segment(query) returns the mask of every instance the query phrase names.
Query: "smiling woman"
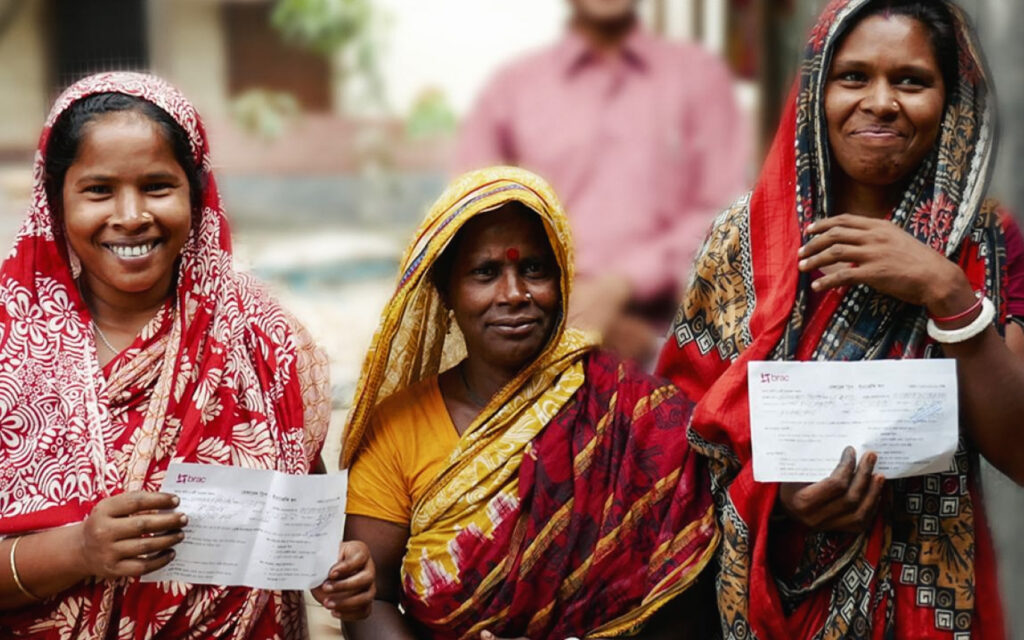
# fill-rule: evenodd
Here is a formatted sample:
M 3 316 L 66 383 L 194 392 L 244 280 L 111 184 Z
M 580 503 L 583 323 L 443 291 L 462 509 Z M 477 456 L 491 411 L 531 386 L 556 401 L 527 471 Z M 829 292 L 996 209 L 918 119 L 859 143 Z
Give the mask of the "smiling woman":
M 1012 319 L 1024 313 L 1024 247 L 1017 224 L 985 193 L 994 152 L 995 120 L 992 90 L 977 38 L 962 9 L 949 0 L 832 0 L 811 32 L 799 79 L 755 190 L 719 217 L 699 257 L 659 369 L 699 400 L 691 426 L 696 448 L 710 458 L 723 534 L 718 598 L 725 638 L 983 638 L 1005 638 L 995 575 L 995 561 L 980 497 L 979 454 L 1024 485 L 1024 442 L 1019 435 L 1024 406 L 1024 333 Z M 954 357 L 959 379 L 962 434 L 953 469 L 944 473 L 889 481 L 874 472 L 875 452 L 846 450 L 831 476 L 809 485 L 756 483 L 752 475 L 746 364 L 758 360 L 855 360 Z
M 0 636 L 38 639 L 171 637 L 304 638 L 301 594 L 234 587 L 140 582 L 138 578 L 169 563 L 186 534 L 187 514 L 176 512 L 178 498 L 158 491 L 170 461 L 268 468 L 295 474 L 308 473 L 317 464 L 329 413 L 325 359 L 306 333 L 257 283 L 233 270 L 227 224 L 209 167 L 204 129 L 194 109 L 181 94 L 158 78 L 128 72 L 91 76 L 70 87 L 54 104 L 37 157 L 35 199 L 12 253 L 0 270 L 0 551 Z M 373 581 L 364 547 L 350 544 L 340 550 L 344 561 L 333 569 L 361 584 Z
M 520 169 L 498 168 L 469 173 L 452 184 L 428 215 L 405 256 L 398 287 L 367 357 L 345 435 L 343 466 L 350 465 L 346 538 L 366 541 L 377 567 L 376 600 L 369 619 L 345 625 L 348 638 L 479 638 L 484 633 L 539 640 L 572 636 L 707 637 L 703 625 L 713 620 L 693 587 L 712 555 L 718 537 L 706 478 L 684 435 L 691 405 L 672 385 L 650 377 L 594 349 L 590 337 L 566 326 L 565 311 L 572 283 L 572 250 L 567 218 L 547 183 Z
M 99 359 L 104 365 L 125 348 L 165 301 L 175 274 L 175 265 L 188 238 L 193 220 L 193 202 L 201 196 L 200 179 L 183 130 L 164 112 L 144 99 L 117 93 L 91 95 L 73 105 L 55 124 L 53 136 L 56 146 L 47 157 L 47 190 L 63 219 L 67 240 L 83 271 L 78 283 L 93 314 L 94 327 L 104 346 Z

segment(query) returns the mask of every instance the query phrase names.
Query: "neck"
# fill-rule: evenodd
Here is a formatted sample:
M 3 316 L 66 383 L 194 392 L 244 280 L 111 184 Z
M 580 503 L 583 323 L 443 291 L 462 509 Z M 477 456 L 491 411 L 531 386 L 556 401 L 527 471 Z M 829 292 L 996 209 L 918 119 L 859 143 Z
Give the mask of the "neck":
M 833 177 L 834 201 L 834 208 L 833 215 L 848 213 L 878 219 L 882 219 L 888 216 L 899 203 L 903 190 L 903 185 L 883 187 L 877 187 L 856 183 L 843 175 Z
M 465 377 L 464 379 L 470 393 L 486 403 L 506 385 L 511 381 L 518 371 L 498 367 L 474 358 L 470 354 L 462 364 Z M 480 403 L 472 399 L 474 404 Z
M 156 287 L 152 290 L 135 294 L 127 294 L 116 290 L 84 273 L 80 280 L 81 292 L 94 320 L 97 324 L 131 334 L 135 334 L 154 316 L 170 295 L 170 285 Z
M 590 47 L 601 53 L 608 53 L 619 49 L 636 24 L 636 17 L 633 13 L 622 19 L 610 22 L 599 22 L 587 19 L 579 15 L 575 15 L 571 22 L 571 28 L 578 34 L 583 37 Z

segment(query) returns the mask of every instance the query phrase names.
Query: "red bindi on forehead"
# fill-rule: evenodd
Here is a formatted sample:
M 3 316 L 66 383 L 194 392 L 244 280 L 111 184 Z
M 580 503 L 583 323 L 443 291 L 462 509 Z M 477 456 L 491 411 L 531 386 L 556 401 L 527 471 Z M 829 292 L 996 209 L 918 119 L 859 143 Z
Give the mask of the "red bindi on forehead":
M 506 250 L 506 255 L 509 261 L 515 262 L 519 261 L 521 255 L 519 249 L 513 247 Z

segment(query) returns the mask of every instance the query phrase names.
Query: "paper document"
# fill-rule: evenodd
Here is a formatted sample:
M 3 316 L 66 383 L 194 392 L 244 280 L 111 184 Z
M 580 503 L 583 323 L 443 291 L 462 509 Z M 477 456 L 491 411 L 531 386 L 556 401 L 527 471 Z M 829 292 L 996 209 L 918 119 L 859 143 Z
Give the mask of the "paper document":
M 188 524 L 183 530 L 186 538 L 174 548 L 176 553 L 174 560 L 162 569 L 142 577 L 143 582 L 170 581 L 283 590 L 308 589 L 321 583 L 336 560 L 342 533 L 345 477 L 340 475 L 296 476 L 273 471 L 224 466 L 171 463 L 160 490 L 179 496 L 181 501 L 177 510 L 189 516 Z
M 875 451 L 878 456 L 875 472 L 893 478 L 948 471 L 958 443 L 958 393 L 955 361 L 947 359 L 844 362 L 749 362 L 748 371 L 754 479 L 761 482 L 817 482 L 832 474 L 846 445 L 855 447 L 859 461 L 864 452 Z

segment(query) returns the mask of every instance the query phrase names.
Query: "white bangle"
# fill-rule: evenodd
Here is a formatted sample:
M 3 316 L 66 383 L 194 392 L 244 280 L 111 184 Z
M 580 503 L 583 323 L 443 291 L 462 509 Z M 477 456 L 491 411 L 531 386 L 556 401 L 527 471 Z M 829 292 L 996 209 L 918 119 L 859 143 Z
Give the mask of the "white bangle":
M 981 310 L 977 317 L 967 326 L 951 330 L 940 329 L 931 318 L 927 323 L 927 333 L 936 342 L 944 344 L 954 344 L 966 341 L 979 335 L 992 324 L 995 318 L 995 306 L 988 297 L 983 297 Z

